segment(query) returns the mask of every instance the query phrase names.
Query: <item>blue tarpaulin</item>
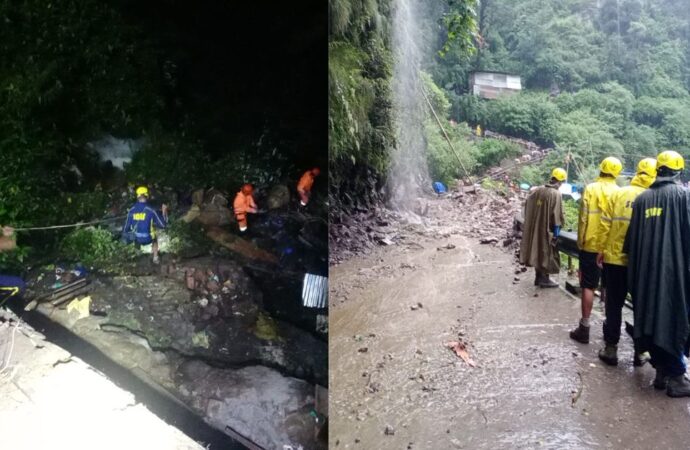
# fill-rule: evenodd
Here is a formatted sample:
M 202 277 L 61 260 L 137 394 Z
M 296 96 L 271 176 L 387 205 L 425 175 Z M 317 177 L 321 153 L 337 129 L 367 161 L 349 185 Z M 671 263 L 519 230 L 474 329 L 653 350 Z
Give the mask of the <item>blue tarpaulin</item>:
M 442 183 L 437 181 L 433 183 L 433 188 L 436 193 L 439 194 L 447 192 L 447 190 L 446 186 Z

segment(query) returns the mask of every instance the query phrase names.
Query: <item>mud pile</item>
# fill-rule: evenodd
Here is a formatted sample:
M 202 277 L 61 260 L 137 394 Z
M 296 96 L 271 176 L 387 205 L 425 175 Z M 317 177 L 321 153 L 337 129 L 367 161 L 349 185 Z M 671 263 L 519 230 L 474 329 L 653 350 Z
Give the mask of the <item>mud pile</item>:
M 507 247 L 513 244 L 512 230 L 515 214 L 520 210 L 524 197 L 520 194 L 508 189 L 495 190 L 472 186 L 443 197 L 417 198 L 413 212 L 402 213 L 381 207 L 366 211 L 361 211 L 339 217 L 337 221 L 332 221 L 329 233 L 329 256 L 331 264 L 338 264 L 356 255 L 368 254 L 378 247 L 398 244 L 414 236 L 441 237 L 459 233 L 477 238 L 482 243 Z

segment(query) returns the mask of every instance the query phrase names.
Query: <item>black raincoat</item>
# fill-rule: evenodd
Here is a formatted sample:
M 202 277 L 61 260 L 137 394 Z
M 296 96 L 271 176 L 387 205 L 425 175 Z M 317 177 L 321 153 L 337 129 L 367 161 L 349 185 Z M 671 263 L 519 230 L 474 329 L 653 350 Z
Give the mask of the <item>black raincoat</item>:
M 634 306 L 634 338 L 648 348 L 653 344 L 674 355 L 680 355 L 683 351 L 690 329 L 688 319 L 690 308 L 690 204 L 690 192 L 677 183 L 678 176 L 670 177 L 658 177 L 653 185 L 635 199 L 631 220 L 624 246 L 624 252 L 628 254 L 628 284 Z

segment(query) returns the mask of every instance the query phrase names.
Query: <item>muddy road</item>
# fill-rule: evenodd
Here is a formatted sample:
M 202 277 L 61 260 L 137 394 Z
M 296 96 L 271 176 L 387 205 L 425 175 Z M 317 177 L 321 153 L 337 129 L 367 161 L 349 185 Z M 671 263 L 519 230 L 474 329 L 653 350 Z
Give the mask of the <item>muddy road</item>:
M 331 269 L 330 370 L 331 448 L 389 448 L 393 449 L 488 448 L 687 448 L 690 436 L 688 399 L 672 399 L 650 386 L 655 373 L 650 366 L 633 369 L 631 340 L 624 333 L 619 348 L 619 367 L 609 367 L 599 361 L 596 354 L 602 344 L 600 313 L 594 317 L 592 342 L 586 346 L 570 340 L 567 333 L 579 316 L 579 301 L 560 289 L 542 291 L 532 286 L 533 272 L 517 274 L 512 251 L 498 245 L 481 245 L 476 236 L 477 218 L 457 208 L 451 199 L 433 200 L 427 228 L 411 227 L 394 246 L 382 247 L 368 256 L 352 259 Z M 450 341 L 463 341 L 476 367 L 472 367 L 443 345 Z M 514 213 L 513 201 L 504 214 Z M 489 219 L 495 224 L 506 220 Z

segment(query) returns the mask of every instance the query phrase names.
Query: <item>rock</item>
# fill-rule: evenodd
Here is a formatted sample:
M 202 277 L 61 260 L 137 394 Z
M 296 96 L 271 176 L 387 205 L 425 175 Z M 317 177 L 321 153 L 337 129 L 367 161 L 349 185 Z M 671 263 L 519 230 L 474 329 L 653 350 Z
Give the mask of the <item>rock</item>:
M 385 245 L 388 246 L 396 244 L 390 238 L 386 237 L 378 237 L 374 239 L 377 240 L 375 241 L 381 245 Z
M 228 427 L 233 430 L 242 430 L 246 436 L 264 448 L 274 448 L 276 442 L 299 442 L 307 448 L 317 448 L 313 431 L 313 419 L 309 414 L 315 399 L 313 386 L 303 381 L 281 375 L 277 370 L 259 366 L 251 366 L 236 370 L 214 368 L 200 361 L 189 360 L 179 366 L 175 376 L 175 382 L 180 392 L 188 392 L 185 398 L 187 404 L 196 411 L 203 412 L 206 421 L 222 431 Z
M 282 208 L 288 206 L 290 199 L 290 192 L 287 186 L 283 185 L 274 185 L 269 192 L 266 202 L 267 207 L 269 210 Z
M 485 237 L 480 239 L 480 244 L 493 244 L 498 242 L 498 239 L 494 237 Z
M 263 311 L 263 300 L 261 292 L 239 264 L 233 261 L 208 257 L 185 261 L 170 277 L 151 276 L 131 277 L 115 277 L 94 281 L 92 295 L 93 310 L 108 311 L 103 323 L 122 327 L 146 338 L 152 348 L 173 350 L 192 357 L 213 360 L 229 366 L 241 366 L 248 363 L 262 364 L 278 368 L 287 375 L 299 377 L 298 373 L 326 385 L 327 373 L 327 343 L 289 323 L 273 320 Z M 187 289 L 186 278 L 207 277 L 209 267 L 224 280 L 231 280 L 226 286 L 226 292 L 219 295 L 203 295 L 199 301 L 196 295 Z M 199 340 L 202 332 L 209 340 Z
M 391 436 L 395 434 L 395 431 L 393 427 L 389 425 L 387 425 L 384 431 L 384 434 L 387 435 Z
M 359 348 L 358 351 L 360 353 L 364 353 L 368 352 L 368 348 L 366 347 L 361 347 L 363 348 Z

